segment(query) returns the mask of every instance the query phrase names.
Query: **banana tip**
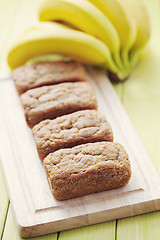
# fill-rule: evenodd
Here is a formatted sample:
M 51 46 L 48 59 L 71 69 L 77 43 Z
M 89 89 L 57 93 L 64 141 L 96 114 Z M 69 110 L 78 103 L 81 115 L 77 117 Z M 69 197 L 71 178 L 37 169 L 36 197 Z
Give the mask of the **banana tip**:
M 117 74 L 110 71 L 107 72 L 107 73 L 110 80 L 114 83 L 118 83 L 126 81 L 128 79 L 129 75 L 125 76 L 120 76 Z

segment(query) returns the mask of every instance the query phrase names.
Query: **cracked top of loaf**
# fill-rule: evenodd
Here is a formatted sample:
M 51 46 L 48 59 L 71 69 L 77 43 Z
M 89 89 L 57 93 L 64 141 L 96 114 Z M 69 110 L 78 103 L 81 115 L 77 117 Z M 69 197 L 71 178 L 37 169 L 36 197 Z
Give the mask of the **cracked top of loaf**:
M 130 179 L 131 171 L 130 166 L 130 162 L 128 158 L 128 155 L 122 145 L 118 143 L 108 142 L 98 142 L 94 143 L 90 143 L 77 146 L 72 148 L 62 149 L 50 154 L 44 159 L 43 163 L 46 169 L 48 175 L 50 179 L 50 182 L 54 181 L 67 179 L 70 180 L 77 178 L 85 177 L 86 174 L 91 173 L 96 173 L 107 170 L 111 170 L 117 172 L 117 178 L 119 174 L 120 175 L 126 177 L 127 175 Z
M 113 135 L 112 130 L 110 125 L 104 116 L 100 113 L 95 110 L 85 110 L 79 111 L 74 113 L 62 116 L 53 120 L 45 120 L 34 126 L 32 130 L 35 142 L 36 142 L 38 152 L 41 159 L 45 157 L 50 153 L 61 148 L 73 147 L 80 144 L 92 142 L 107 141 L 113 142 Z
M 30 127 L 32 127 L 36 124 L 45 119 L 53 119 L 57 117 L 77 111 L 87 109 L 97 109 L 97 101 L 92 86 L 87 82 L 76 82 L 74 83 L 63 83 L 51 86 L 45 86 L 29 90 L 20 96 L 21 101 L 24 108 L 26 120 Z
M 86 79 L 86 73 L 84 68 L 81 64 L 77 62 L 72 60 L 73 61 L 65 61 L 47 62 L 33 63 L 35 64 L 26 65 L 19 67 L 12 72 L 12 77 L 15 83 L 18 93 L 21 94 L 30 89 L 46 85 L 50 85 L 65 82 L 85 81 Z

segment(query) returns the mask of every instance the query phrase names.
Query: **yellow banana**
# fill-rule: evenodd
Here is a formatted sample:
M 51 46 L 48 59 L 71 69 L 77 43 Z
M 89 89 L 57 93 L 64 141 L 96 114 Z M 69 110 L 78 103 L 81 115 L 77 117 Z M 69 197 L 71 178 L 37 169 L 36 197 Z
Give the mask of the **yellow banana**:
M 120 56 L 120 42 L 118 34 L 115 28 L 107 17 L 95 6 L 87 0 L 46 0 L 40 5 L 39 12 L 39 21 L 60 21 L 66 23 L 75 28 L 85 32 L 103 41 L 107 46 L 110 50 L 114 60 L 118 67 L 121 68 L 123 67 Z
M 140 53 L 145 47 L 149 40 L 150 36 L 150 22 L 148 13 L 146 9 L 142 0 L 128 0 L 128 2 L 130 6 L 130 11 L 132 11 L 133 15 L 135 18 L 137 25 L 137 35 L 133 48 L 131 49 L 130 56 L 132 64 L 133 65 L 136 63 Z
M 107 17 L 112 23 L 118 32 L 121 44 L 121 55 L 125 66 L 128 67 L 130 63 L 129 62 L 129 52 L 133 45 L 135 41 L 137 33 L 137 29 L 136 22 L 134 18 L 129 10 L 127 5 L 126 0 L 88 0 L 101 10 Z
M 19 38 L 14 42 L 9 51 L 8 56 L 8 63 L 11 69 L 15 68 L 26 63 L 31 60 L 36 61 L 44 61 L 44 59 L 54 60 L 68 57 L 87 64 L 99 66 L 108 70 L 110 78 L 117 80 L 124 80 L 129 74 L 132 68 L 138 60 L 141 53 L 148 41 L 150 36 L 149 19 L 145 8 L 141 0 L 58 0 L 47 0 L 41 4 L 39 11 L 39 20 L 45 20 L 25 30 Z
M 106 45 L 102 42 L 94 37 L 80 31 L 74 30 L 57 23 L 41 22 L 25 31 L 18 39 L 14 42 L 9 51 L 7 60 L 9 65 L 11 69 L 17 68 L 19 66 L 25 64 L 29 60 L 35 57 L 44 55 L 49 54 L 61 54 L 70 57 L 83 63 L 94 65 L 103 65 L 111 71 L 116 73 L 118 70 L 112 59 L 110 52 Z

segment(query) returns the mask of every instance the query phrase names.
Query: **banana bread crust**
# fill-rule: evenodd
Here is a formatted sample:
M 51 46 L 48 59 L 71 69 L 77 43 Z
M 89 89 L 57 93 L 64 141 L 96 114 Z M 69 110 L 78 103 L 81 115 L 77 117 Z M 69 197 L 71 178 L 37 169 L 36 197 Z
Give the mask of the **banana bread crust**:
M 125 150 L 121 145 L 117 143 L 105 142 L 99 142 L 97 143 L 92 143 L 80 145 L 75 147 L 66 149 L 62 149 L 50 154 L 44 159 L 43 163 L 45 167 L 47 177 L 50 188 L 53 195 L 57 200 L 64 200 L 77 197 L 86 195 L 106 190 L 118 188 L 126 185 L 131 177 L 131 169 L 130 162 L 128 158 L 128 155 Z
M 53 120 L 45 120 L 34 126 L 32 130 L 34 139 L 36 143 L 37 149 L 39 156 L 42 161 L 48 154 L 62 148 L 68 148 L 73 147 L 80 144 L 96 142 L 102 141 L 106 141 L 113 142 L 113 135 L 112 130 L 110 125 L 104 116 L 95 110 L 82 110 L 84 111 L 79 111 L 71 114 L 62 116 Z
M 33 128 L 32 127 L 37 124 L 43 120 L 48 119 L 53 119 L 57 117 L 78 111 L 88 109 L 97 109 L 97 102 L 95 94 L 91 85 L 87 82 L 79 82 L 71 83 L 63 83 L 51 86 L 45 86 L 29 90 L 20 96 L 21 102 L 23 106 L 25 114 L 25 117 L 29 127 Z
M 12 72 L 12 77 L 15 83 L 15 85 L 19 95 L 20 95 L 30 89 L 46 85 L 59 84 L 57 83 L 68 82 L 85 81 L 86 79 L 86 73 L 84 67 L 79 63 L 75 61 L 59 61 L 55 62 L 44 62 L 38 63 L 22 66 L 16 69 Z

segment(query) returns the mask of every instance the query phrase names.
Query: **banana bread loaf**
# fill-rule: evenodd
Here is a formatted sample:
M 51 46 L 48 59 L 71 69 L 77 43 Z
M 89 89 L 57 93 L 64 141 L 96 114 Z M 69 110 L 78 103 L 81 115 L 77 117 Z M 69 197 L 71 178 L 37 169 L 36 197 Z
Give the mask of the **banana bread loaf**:
M 64 82 L 68 82 L 85 81 L 86 79 L 86 73 L 84 68 L 80 63 L 73 61 L 59 61 L 55 62 L 44 62 L 38 63 L 22 66 L 16 69 L 12 72 L 12 77 L 15 83 L 16 88 L 19 94 L 19 95 L 30 89 L 46 85 L 50 85 Z
M 88 109 L 97 109 L 97 101 L 92 86 L 87 82 L 76 82 L 74 83 L 63 83 L 51 86 L 45 86 L 29 90 L 20 96 L 21 101 L 24 108 L 26 121 L 31 128 L 38 123 L 43 120 L 48 119 L 53 119 L 60 116 L 67 114 L 72 113 L 76 111 Z
M 37 148 L 40 159 L 42 160 L 50 153 L 62 148 L 69 148 L 78 145 L 86 143 L 105 141 L 113 142 L 113 135 L 111 127 L 103 115 L 99 113 L 95 110 L 83 110 L 70 114 L 59 117 L 53 120 L 45 120 L 34 126 L 32 130 L 34 138 Z
M 106 190 L 111 189 L 118 188 L 126 185 L 131 177 L 131 171 L 130 162 L 128 158 L 128 155 L 125 150 L 119 143 L 102 142 L 96 143 L 90 143 L 77 146 L 72 148 L 62 149 L 50 154 L 44 159 L 43 163 L 45 167 L 49 185 L 52 193 L 54 197 L 58 200 L 63 200 L 77 197 Z

